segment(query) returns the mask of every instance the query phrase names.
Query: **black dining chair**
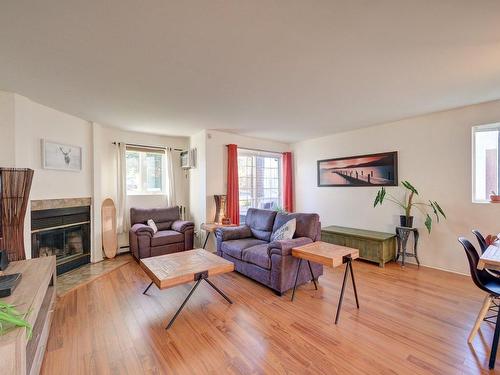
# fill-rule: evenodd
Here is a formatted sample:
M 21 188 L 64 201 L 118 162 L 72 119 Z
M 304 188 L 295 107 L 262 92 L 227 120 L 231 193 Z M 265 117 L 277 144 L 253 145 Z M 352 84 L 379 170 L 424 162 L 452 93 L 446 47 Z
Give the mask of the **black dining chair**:
M 475 235 L 480 247 L 482 254 L 486 251 L 489 246 L 486 241 L 484 237 L 478 230 L 475 229 L 471 232 Z M 486 271 L 495 277 L 500 278 L 500 271 L 494 270 L 488 270 Z
M 477 229 L 473 229 L 472 232 L 475 236 L 476 237 L 480 247 L 482 253 L 484 253 L 488 247 L 488 245 L 484 237 Z
M 490 309 L 493 298 L 496 298 L 500 297 L 500 280 L 489 273 L 485 270 L 478 270 L 477 267 L 479 259 L 479 254 L 471 243 L 465 237 L 459 237 L 458 240 L 462 245 L 466 253 L 470 269 L 471 278 L 476 286 L 487 293 L 483 306 L 477 318 L 474 326 L 469 337 L 469 343 L 471 342 L 481 323 L 485 318 L 486 313 Z M 497 313 L 494 337 L 493 339 L 489 365 L 490 369 L 494 367 L 498 345 L 498 341 L 500 334 L 500 309 L 497 309 Z

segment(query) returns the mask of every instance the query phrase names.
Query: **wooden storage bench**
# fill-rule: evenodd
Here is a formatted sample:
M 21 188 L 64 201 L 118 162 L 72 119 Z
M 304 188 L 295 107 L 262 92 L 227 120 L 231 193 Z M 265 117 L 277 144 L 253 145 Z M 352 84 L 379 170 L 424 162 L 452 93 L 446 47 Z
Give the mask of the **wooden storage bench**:
M 395 259 L 396 240 L 395 239 L 396 235 L 392 233 L 379 232 L 367 230 L 337 226 L 323 227 L 321 233 L 321 239 L 322 241 L 358 249 L 360 259 L 366 260 L 378 263 L 380 267 L 384 267 L 385 263 Z

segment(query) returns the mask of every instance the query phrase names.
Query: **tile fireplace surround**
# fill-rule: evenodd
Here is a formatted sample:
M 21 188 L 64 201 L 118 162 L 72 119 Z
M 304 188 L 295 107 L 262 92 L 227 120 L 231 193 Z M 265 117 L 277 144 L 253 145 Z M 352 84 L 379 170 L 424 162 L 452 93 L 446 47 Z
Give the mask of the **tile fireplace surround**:
M 91 197 L 85 197 L 83 198 L 76 198 L 56 199 L 34 200 L 31 201 L 31 211 L 43 210 L 48 209 L 65 208 L 83 206 L 91 206 Z
M 63 199 L 35 200 L 31 201 L 31 254 L 33 258 L 56 254 L 57 260 L 57 271 L 58 275 L 90 262 L 91 242 L 91 198 L 68 198 Z

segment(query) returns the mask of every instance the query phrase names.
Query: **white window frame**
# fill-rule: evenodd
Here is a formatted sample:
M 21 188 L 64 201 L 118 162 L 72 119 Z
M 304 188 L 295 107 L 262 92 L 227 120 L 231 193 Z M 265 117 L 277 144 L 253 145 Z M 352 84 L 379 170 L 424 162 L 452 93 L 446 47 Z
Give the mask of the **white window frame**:
M 149 191 L 144 189 L 144 183 L 139 191 L 129 191 L 127 186 L 128 174 L 128 169 L 126 166 L 126 192 L 127 196 L 137 196 L 166 195 L 166 154 L 163 150 L 143 147 L 127 146 L 126 152 L 136 152 L 145 154 L 150 153 L 155 153 L 161 155 L 162 159 L 161 174 L 161 190 L 157 191 Z M 145 177 L 141 172 L 141 183 Z M 140 172 L 141 170 L 141 164 L 140 166 Z
M 257 157 L 257 156 L 275 158 L 279 159 L 278 166 L 278 205 L 283 208 L 283 158 L 281 153 L 277 152 L 260 151 L 238 147 L 238 157 L 248 155 L 248 156 Z M 241 217 L 241 206 L 240 208 L 240 219 Z M 242 176 L 238 176 L 239 179 Z M 240 191 L 241 193 L 241 186 Z M 239 200 L 240 202 L 240 195 Z
M 472 149 L 472 169 L 471 167 L 472 175 L 472 203 L 490 203 L 490 202 L 487 196 L 485 200 L 476 199 L 476 191 L 477 187 L 476 174 L 476 134 L 480 132 L 496 130 L 499 131 L 499 137 L 497 145 L 497 168 L 499 169 L 497 173 L 497 189 L 496 193 L 500 195 L 500 129 L 500 121 L 495 123 L 485 124 L 481 125 L 473 126 L 471 130 Z

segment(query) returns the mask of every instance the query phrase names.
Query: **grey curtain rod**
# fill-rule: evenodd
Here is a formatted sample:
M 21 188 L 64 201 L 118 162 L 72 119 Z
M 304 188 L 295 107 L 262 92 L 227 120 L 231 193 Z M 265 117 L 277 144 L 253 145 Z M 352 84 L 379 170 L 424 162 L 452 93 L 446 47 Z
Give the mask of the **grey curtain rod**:
M 238 147 L 239 149 L 252 151 L 261 152 L 276 154 L 283 154 L 283 152 L 273 151 L 266 150 L 260 149 L 249 148 L 243 147 Z M 230 145 L 228 144 L 227 144 L 226 147 Z
M 154 149 L 159 149 L 163 150 L 166 148 L 170 148 L 166 146 L 165 147 L 159 146 L 144 145 L 128 143 L 122 142 L 126 144 L 124 145 L 130 146 L 147 148 Z M 184 151 L 181 149 L 175 148 L 171 148 L 172 150 L 177 151 Z M 120 143 L 121 142 L 112 142 L 112 144 L 116 145 Z

